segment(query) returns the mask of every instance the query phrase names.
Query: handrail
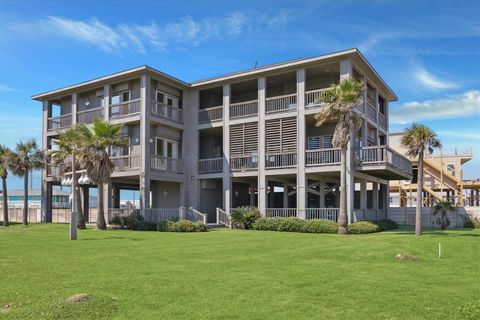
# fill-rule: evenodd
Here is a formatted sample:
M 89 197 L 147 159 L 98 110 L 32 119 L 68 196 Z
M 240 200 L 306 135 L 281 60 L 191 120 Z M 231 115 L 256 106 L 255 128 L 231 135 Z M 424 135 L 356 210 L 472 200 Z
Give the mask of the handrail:
M 223 108 L 223 105 L 219 105 L 221 106 L 217 106 L 205 108 L 200 108 L 199 111 L 209 111 Z
M 138 98 L 137 99 L 127 100 L 129 101 L 124 101 L 117 103 L 108 105 L 111 107 L 114 106 L 118 106 L 131 103 L 138 102 L 142 99 Z
M 199 123 L 205 123 L 211 121 L 215 121 L 222 120 L 223 118 L 223 105 L 219 106 L 201 109 L 198 110 L 198 119 Z
M 216 208 L 216 212 L 217 224 L 222 224 L 230 228 L 232 228 L 232 224 L 231 215 L 222 209 L 220 208 Z
M 105 108 L 102 106 L 99 107 L 91 108 L 79 111 L 77 111 L 77 114 L 81 114 L 86 113 L 93 111 L 103 110 Z
M 65 118 L 70 116 L 73 114 L 71 113 L 62 115 L 59 116 L 49 117 L 48 120 L 57 119 Z
M 188 212 L 198 219 L 199 217 L 201 221 L 202 219 L 203 224 L 206 225 L 207 225 L 207 214 L 204 214 L 200 212 L 192 207 L 189 207 L 188 210 Z
M 265 216 L 270 218 L 277 217 L 282 217 L 286 218 L 293 217 L 297 217 L 297 209 L 295 208 L 266 208 L 265 211 Z
M 223 170 L 223 157 L 218 157 L 220 158 L 215 158 L 199 159 L 198 162 L 198 171 L 200 174 L 205 173 L 215 173 L 222 172 Z
M 183 110 L 177 107 L 171 106 L 169 105 L 152 99 L 151 102 L 152 102 L 151 107 L 151 114 L 155 116 L 181 123 L 183 123 Z
M 337 221 L 337 217 L 339 212 L 339 208 L 306 208 L 306 219 L 326 219 L 328 220 Z
M 155 155 L 151 155 L 151 168 L 153 169 L 166 171 L 179 173 L 183 173 L 183 160 L 178 158 L 172 158 L 161 156 Z
M 264 99 L 267 101 L 277 99 L 289 97 L 295 96 L 298 94 L 296 93 L 291 93 L 293 94 L 288 94 L 275 96 Z
M 410 160 L 401 154 L 389 147 L 384 145 L 379 146 L 372 146 L 357 148 L 355 152 L 358 159 L 361 163 L 372 164 L 378 164 L 387 163 L 409 174 L 412 174 L 412 168 Z
M 341 163 L 341 148 L 322 148 L 320 149 L 312 149 L 306 150 L 306 155 L 305 159 L 306 163 L 306 166 L 325 165 L 335 165 Z
M 239 105 L 252 103 L 257 102 L 258 102 L 258 99 L 254 99 L 254 100 L 245 101 L 234 103 L 230 103 L 230 106 L 235 106 Z M 203 110 L 205 110 L 204 108 Z

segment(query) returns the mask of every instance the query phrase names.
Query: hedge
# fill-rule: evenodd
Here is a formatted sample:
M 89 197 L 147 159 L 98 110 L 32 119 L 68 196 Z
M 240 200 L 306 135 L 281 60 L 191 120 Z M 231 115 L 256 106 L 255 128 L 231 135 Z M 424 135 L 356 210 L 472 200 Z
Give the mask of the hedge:
M 175 232 L 204 232 L 208 231 L 207 226 L 200 222 L 193 222 L 188 220 L 170 221 L 162 221 L 158 223 L 150 221 L 145 221 L 142 216 L 136 213 L 131 214 L 131 215 L 123 217 L 115 217 L 110 220 L 109 223 L 111 225 L 115 228 L 142 231 L 152 231 Z
M 348 226 L 348 233 L 353 234 L 363 234 L 372 233 L 390 230 L 397 229 L 399 224 L 389 219 L 373 221 L 360 221 L 353 223 Z
M 336 222 L 329 220 L 316 220 L 318 219 L 310 220 L 302 220 L 295 218 L 259 218 L 254 222 L 252 226 L 254 230 L 275 231 L 295 232 L 310 233 L 337 233 L 338 229 L 338 225 Z

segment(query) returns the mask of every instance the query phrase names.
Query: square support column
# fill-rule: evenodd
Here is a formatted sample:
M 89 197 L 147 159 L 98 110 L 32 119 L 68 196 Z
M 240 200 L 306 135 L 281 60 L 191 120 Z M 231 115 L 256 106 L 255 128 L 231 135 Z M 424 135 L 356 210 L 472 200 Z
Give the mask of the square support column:
M 226 83 L 223 87 L 223 149 L 224 153 L 223 168 L 223 199 L 224 209 L 226 212 L 230 212 L 231 206 L 231 188 L 230 165 L 230 127 L 229 122 L 230 100 L 230 85 Z
M 140 176 L 140 208 L 142 209 L 150 207 L 150 161 L 151 163 L 150 154 L 150 143 L 149 141 L 151 136 L 150 131 L 150 103 L 151 81 L 149 75 L 143 74 L 140 79 L 140 108 L 141 112 L 140 125 L 140 141 L 142 158 Z
M 266 210 L 266 196 L 265 157 L 266 144 L 265 141 L 265 118 L 266 80 L 265 76 L 258 79 L 258 185 L 258 207 L 260 212 L 262 216 L 265 216 Z
M 284 208 L 288 208 L 289 204 L 288 189 L 288 185 L 289 184 L 285 183 L 283 185 L 283 206 Z
M 107 83 L 104 87 L 104 99 L 103 104 L 104 102 L 103 109 L 103 116 L 105 121 L 108 121 L 110 117 L 110 85 L 108 84 Z
M 296 74 L 297 80 L 297 142 L 298 140 L 297 149 L 297 217 L 304 220 L 306 216 L 307 196 L 307 184 L 305 170 L 306 123 L 305 118 L 305 69 L 298 69 Z
M 44 180 L 42 180 L 42 189 L 41 210 L 41 222 L 47 223 L 51 223 L 52 221 L 52 198 L 53 194 L 52 189 L 52 185 L 51 183 Z
M 319 207 L 321 208 L 325 208 L 325 187 L 326 185 L 323 181 L 319 182 Z
M 198 163 L 199 148 L 198 117 L 199 95 L 198 89 L 192 92 L 183 92 L 185 102 L 184 117 L 185 128 L 183 132 L 183 137 L 184 137 L 182 145 L 183 149 L 182 153 L 185 165 L 185 199 L 186 207 L 200 208 L 199 196 Z
M 78 100 L 78 95 L 77 93 L 73 93 L 71 97 L 72 104 L 71 107 L 71 113 L 72 125 L 76 125 L 77 123 L 77 118 Z

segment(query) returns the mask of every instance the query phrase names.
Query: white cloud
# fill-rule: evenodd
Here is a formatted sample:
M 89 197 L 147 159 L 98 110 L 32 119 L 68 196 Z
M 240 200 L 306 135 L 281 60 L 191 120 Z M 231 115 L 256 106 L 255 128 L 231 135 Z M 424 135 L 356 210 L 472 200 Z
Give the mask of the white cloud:
M 417 67 L 415 71 L 414 72 L 414 76 L 417 81 L 422 85 L 427 88 L 435 90 L 442 89 L 449 89 L 458 87 L 458 85 L 452 82 L 440 79 L 429 72 L 425 69 L 421 67 Z
M 404 124 L 422 120 L 433 120 L 453 118 L 457 118 L 480 115 L 480 90 L 473 90 L 457 95 L 453 95 L 437 100 L 415 101 L 405 103 L 393 107 L 390 112 L 390 123 Z
M 480 127 L 476 132 L 474 131 L 464 131 L 456 130 L 458 131 L 444 130 L 438 130 L 436 131 L 438 135 L 443 136 L 447 136 L 456 138 L 467 139 L 480 140 Z
M 95 46 L 106 52 L 123 52 L 131 50 L 141 53 L 146 53 L 150 50 L 164 50 L 173 45 L 184 47 L 195 46 L 207 40 L 225 38 L 229 36 L 239 36 L 251 30 L 255 30 L 278 27 L 286 23 L 288 19 L 287 12 L 282 10 L 263 15 L 261 19 L 250 18 L 254 15 L 243 12 L 233 12 L 223 17 L 209 17 L 201 19 L 195 19 L 189 16 L 160 25 L 153 22 L 145 24 L 126 24 L 110 25 L 95 18 L 87 20 L 75 20 L 62 17 L 50 16 L 35 22 L 12 25 L 10 31 L 22 33 L 26 36 L 38 35 L 48 36 L 52 35 Z
M 2 84 L 0 84 L 0 92 L 15 92 L 19 90 L 17 90 Z

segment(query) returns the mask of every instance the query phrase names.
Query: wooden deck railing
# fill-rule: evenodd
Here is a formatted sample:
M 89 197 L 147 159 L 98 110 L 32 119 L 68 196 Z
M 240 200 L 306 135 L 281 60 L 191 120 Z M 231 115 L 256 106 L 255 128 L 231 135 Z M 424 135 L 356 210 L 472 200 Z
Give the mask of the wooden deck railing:
M 412 166 L 410 160 L 400 154 L 389 147 L 385 146 L 370 146 L 355 150 L 355 154 L 356 158 L 360 165 L 368 164 L 372 165 L 379 164 L 389 164 L 400 170 L 412 175 Z
M 156 117 L 162 118 L 174 121 L 174 122 L 183 123 L 183 110 L 179 108 L 167 105 L 168 104 L 161 103 L 154 100 L 152 100 L 151 103 L 151 114 Z
M 265 212 L 265 216 L 273 218 L 274 217 L 281 217 L 285 218 L 292 217 L 297 217 L 297 209 L 295 208 L 266 208 Z
M 222 209 L 220 208 L 216 208 L 216 216 L 217 224 L 222 224 L 230 228 L 232 228 L 232 223 L 230 214 L 226 212 Z
M 378 122 L 381 128 L 386 129 L 387 127 L 387 121 L 385 115 L 381 114 L 383 113 L 378 113 Z
M 251 155 L 247 156 L 231 156 L 230 159 L 230 170 L 233 171 L 256 170 L 258 166 L 258 156 L 256 155 Z
M 218 106 L 214 107 L 199 109 L 198 119 L 199 123 L 203 123 L 213 121 L 222 120 L 223 118 L 223 106 Z
M 294 94 L 290 94 L 286 95 L 270 97 L 271 98 L 266 98 L 266 113 L 279 112 L 279 111 L 292 110 L 296 110 L 297 108 L 297 95 L 295 92 Z
M 114 104 L 110 105 L 110 117 L 113 118 L 120 117 L 128 115 L 140 113 L 140 99 L 136 99 L 116 104 Z
M 287 153 L 271 154 L 267 154 L 266 157 L 266 168 L 272 168 L 289 167 L 293 167 L 297 165 L 297 153 L 295 152 L 293 153 Z
M 145 208 L 140 210 L 142 215 L 146 221 L 158 222 L 162 221 L 177 220 L 184 219 L 185 212 L 185 208 Z
M 140 163 L 141 159 L 140 155 L 124 155 L 122 156 L 116 156 L 109 158 L 111 159 L 115 166 L 115 170 L 123 170 L 140 168 Z
M 321 88 L 323 89 L 318 89 L 307 91 L 305 93 L 305 108 L 321 106 L 320 105 L 322 104 L 322 100 L 325 96 L 325 93 L 328 88 Z
M 47 123 L 47 128 L 48 130 L 52 130 L 64 128 L 70 126 L 72 123 L 72 114 L 67 114 L 59 116 L 48 118 Z
M 108 208 L 107 217 L 107 223 L 108 223 L 115 217 L 125 217 L 131 215 L 131 214 L 139 212 L 138 209 L 134 208 Z
M 198 162 L 198 171 L 200 174 L 211 173 L 218 173 L 223 171 L 223 157 L 219 158 L 199 159 Z
M 77 122 L 81 124 L 86 124 L 93 123 L 93 120 L 98 118 L 99 119 L 103 119 L 103 114 L 104 108 L 102 107 L 98 107 L 90 109 L 89 109 L 77 112 Z
M 250 100 L 252 101 L 247 101 L 243 102 L 230 104 L 230 118 L 238 118 L 256 115 L 258 112 L 258 100 Z
M 160 170 L 170 172 L 183 173 L 183 160 L 181 159 L 172 158 L 161 156 L 152 155 L 151 158 L 151 168 L 156 170 Z
M 325 219 L 335 221 L 337 221 L 337 218 L 339 210 L 338 208 L 307 208 L 306 211 L 306 219 Z
M 367 117 L 373 120 L 374 121 L 376 121 L 376 109 L 372 104 L 368 103 L 366 105 Z
M 338 148 L 326 148 L 322 149 L 306 150 L 306 156 L 305 160 L 306 162 L 306 166 L 331 165 L 335 165 L 340 164 L 341 160 L 341 150 Z
M 194 221 L 195 222 L 200 221 L 205 225 L 207 225 L 207 214 L 204 214 L 195 209 L 191 207 L 189 207 L 186 211 L 186 220 Z

